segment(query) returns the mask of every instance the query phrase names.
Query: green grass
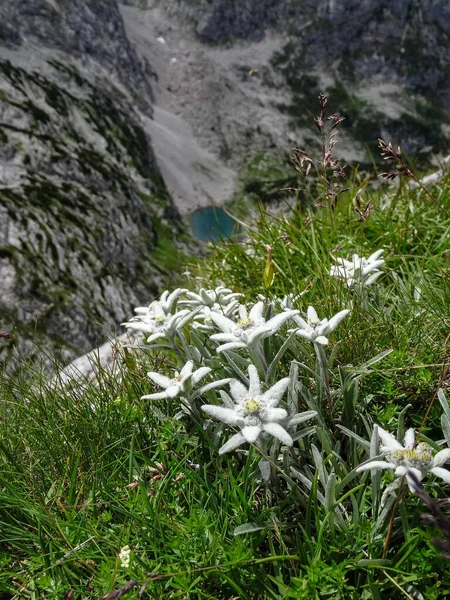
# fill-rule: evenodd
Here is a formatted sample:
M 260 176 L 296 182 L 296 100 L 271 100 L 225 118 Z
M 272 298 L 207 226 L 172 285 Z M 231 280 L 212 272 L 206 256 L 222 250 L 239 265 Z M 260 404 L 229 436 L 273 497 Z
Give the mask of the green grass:
M 417 190 L 364 192 L 372 204 L 372 214 L 362 223 L 354 211 L 353 198 L 362 182 L 356 176 L 334 212 L 324 208 L 308 214 L 296 208 L 274 217 L 262 208 L 247 230 L 247 239 L 212 246 L 207 259 L 192 267 L 206 288 L 222 282 L 243 294 L 251 305 L 260 293 L 272 300 L 288 294 L 302 294 L 298 307 L 303 313 L 309 305 L 315 306 L 320 316 L 329 316 L 348 306 L 352 312 L 331 336 L 330 380 L 337 399 L 315 431 L 299 439 L 290 464 L 310 478 L 310 492 L 273 456 L 278 472 L 267 487 L 258 479 L 258 453 L 253 450 L 219 456 L 210 425 L 177 415 L 177 401 L 141 401 L 140 396 L 153 390 L 146 371 L 170 372 L 176 365 L 173 353 L 165 351 L 126 351 L 118 374 L 112 375 L 100 370 L 98 380 L 54 387 L 44 380 L 38 367 L 24 362 L 13 378 L 0 378 L 0 599 L 102 598 L 133 580 L 138 583 L 123 595 L 127 598 L 351 599 L 412 598 L 440 599 L 450 595 L 449 566 L 430 542 L 430 528 L 421 523 L 422 504 L 409 493 L 396 510 L 389 550 L 381 563 L 388 517 L 376 527 L 374 520 L 377 498 L 369 474 L 344 481 L 347 474 L 367 457 L 354 438 L 342 434 L 337 423 L 368 440 L 367 429 L 373 421 L 393 432 L 407 403 L 412 405 L 404 416 L 406 426 L 419 427 L 450 356 L 450 295 L 449 220 Z M 365 255 L 385 247 L 386 273 L 366 295 L 357 295 L 327 274 L 335 256 Z M 298 370 L 304 390 L 298 401 L 302 411 L 318 391 L 319 381 L 313 377 L 315 358 L 311 346 L 298 342 L 284 354 L 276 374 L 286 376 L 292 358 L 306 365 Z M 320 477 L 336 474 L 338 504 L 327 508 L 320 500 L 327 487 Z M 422 433 L 434 440 L 443 439 L 440 427 L 441 410 L 437 402 Z M 269 291 L 264 287 L 267 245 L 271 245 L 276 275 Z M 443 206 L 450 207 L 450 179 L 443 180 L 433 189 Z M 392 352 L 361 375 L 352 375 L 361 363 L 390 348 Z M 426 490 L 434 497 L 450 496 L 447 486 L 430 479 Z M 123 569 L 117 556 L 124 545 L 132 547 L 130 568 Z M 266 349 L 273 357 L 283 340 L 275 335 Z M 334 510 L 341 504 L 349 514 L 341 527 Z M 236 527 L 253 523 L 250 533 L 235 535 Z M 311 458 L 312 444 L 317 445 L 321 467 Z M 160 251 L 165 256 L 171 251 L 164 243 Z

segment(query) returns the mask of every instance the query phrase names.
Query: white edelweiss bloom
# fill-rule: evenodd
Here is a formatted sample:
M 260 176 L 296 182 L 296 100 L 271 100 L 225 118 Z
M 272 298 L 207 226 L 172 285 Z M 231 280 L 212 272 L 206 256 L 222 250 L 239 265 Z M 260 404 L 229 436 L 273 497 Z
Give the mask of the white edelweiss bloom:
M 377 280 L 382 273 L 378 267 L 382 266 L 385 262 L 380 256 L 385 250 L 381 249 L 372 254 L 367 259 L 354 254 L 351 261 L 341 258 L 335 258 L 336 265 L 331 266 L 330 275 L 340 279 L 345 280 L 347 286 L 350 287 L 360 282 L 363 286 L 369 286 Z
M 189 291 L 185 292 L 187 299 L 181 300 L 180 305 L 190 308 L 194 308 L 198 306 L 205 306 L 213 309 L 214 306 L 226 307 L 230 302 L 237 303 L 238 298 L 242 298 L 243 294 L 235 292 L 228 288 L 222 285 L 221 285 L 212 290 L 207 290 L 203 288 L 197 293 L 199 294 Z
M 155 372 L 151 372 L 147 373 L 148 377 L 156 384 L 164 389 L 165 391 L 142 396 L 141 400 L 154 400 L 172 398 L 191 392 L 196 384 L 212 371 L 210 367 L 201 367 L 195 370 L 193 361 L 188 361 L 181 370 L 180 372 L 175 371 L 174 378 L 170 378 Z M 200 395 L 205 392 L 224 385 L 230 382 L 229 378 L 213 382 L 202 387 L 196 391 L 196 395 Z
M 177 288 L 171 293 L 167 290 L 161 295 L 159 299 L 152 302 L 149 306 L 143 307 L 137 307 L 135 310 L 136 315 L 122 325 L 129 329 L 140 331 L 151 334 L 147 341 L 149 343 L 161 338 L 174 336 L 178 328 L 183 326 L 189 319 L 192 313 L 188 310 L 183 310 L 176 312 L 176 306 L 180 295 L 186 291 L 181 288 Z
M 155 341 L 155 340 L 168 337 L 173 337 L 179 328 L 183 327 L 186 323 L 193 315 L 192 311 L 187 310 L 181 310 L 173 315 L 165 312 L 160 304 L 157 302 L 149 306 L 146 313 L 141 313 L 132 318 L 127 322 L 121 324 L 127 328 L 151 334 L 147 339 L 148 344 Z
M 342 310 L 329 320 L 325 318 L 321 320 L 318 317 L 317 313 L 313 307 L 309 306 L 307 310 L 307 319 L 306 321 L 299 315 L 294 316 L 293 319 L 300 328 L 296 330 L 294 329 L 289 330 L 289 332 L 295 331 L 295 334 L 316 344 L 325 345 L 329 344 L 328 336 L 350 312 L 348 309 Z
M 214 323 L 211 316 L 212 313 L 220 314 L 228 318 L 232 319 L 236 316 L 239 306 L 239 302 L 236 300 L 232 300 L 226 305 L 220 305 L 216 302 L 211 308 L 206 306 L 193 318 L 192 327 L 197 330 L 210 334 L 214 333 Z
M 397 477 L 395 481 L 387 487 L 383 495 L 382 503 L 383 505 L 387 495 L 399 487 L 404 476 L 406 476 L 410 491 L 414 491 L 413 481 L 409 476 L 409 472 L 413 473 L 420 482 L 428 473 L 432 473 L 446 482 L 450 484 L 450 472 L 441 466 L 450 459 L 450 449 L 444 449 L 433 455 L 433 449 L 427 443 L 419 443 L 415 448 L 415 433 L 413 428 L 408 429 L 404 437 L 403 446 L 398 442 L 394 436 L 378 426 L 378 433 L 382 442 L 381 451 L 386 454 L 386 460 L 373 460 L 357 468 L 357 472 L 362 472 L 368 470 L 381 470 L 392 469 Z
M 261 386 L 257 370 L 254 365 L 250 365 L 248 369 L 250 384 L 248 389 L 239 381 L 235 379 L 230 380 L 230 392 L 235 404 L 234 408 L 230 408 L 211 405 L 202 405 L 202 410 L 211 416 L 229 425 L 239 427 L 241 431 L 233 436 L 229 441 L 220 448 L 219 455 L 230 451 L 247 442 L 255 443 L 263 431 L 275 437 L 288 446 L 292 446 L 293 442 L 292 438 L 278 422 L 287 418 L 287 411 L 277 407 L 289 384 L 289 378 L 282 379 L 265 392 L 261 394 Z
M 225 316 L 229 318 L 234 316 L 238 310 L 239 304 L 238 298 L 242 297 L 243 294 L 235 292 L 225 286 L 221 285 L 212 290 L 208 290 L 203 288 L 197 293 L 186 291 L 186 298 L 180 301 L 180 306 L 199 310 L 192 324 L 193 328 L 206 333 L 212 333 L 214 329 L 213 323 L 211 317 L 211 311 Z
M 187 291 L 182 288 L 178 288 L 171 292 L 167 290 L 163 292 L 158 300 L 154 300 L 149 306 L 143 307 L 137 307 L 134 312 L 138 315 L 146 315 L 149 313 L 153 313 L 156 307 L 161 310 L 166 314 L 173 313 L 180 295 Z
M 143 396 L 141 399 L 149 399 L 153 400 L 170 398 L 174 398 L 184 393 L 191 391 L 194 385 L 207 375 L 212 369 L 208 367 L 201 367 L 194 371 L 194 363 L 189 360 L 179 372 L 175 371 L 174 378 L 170 378 L 155 372 L 151 372 L 147 373 L 148 377 L 156 384 L 164 389 L 164 391 Z
M 128 568 L 130 565 L 130 559 L 131 551 L 130 547 L 127 545 L 120 550 L 119 554 L 119 558 L 122 568 Z
M 263 314 L 264 308 L 264 302 L 260 301 L 251 308 L 249 313 L 244 305 L 239 305 L 239 318 L 237 322 L 226 317 L 226 316 L 212 312 L 211 319 L 223 332 L 211 335 L 211 340 L 225 342 L 217 347 L 217 352 L 222 352 L 228 350 L 249 347 L 261 340 L 272 335 L 289 319 L 298 314 L 299 310 L 287 310 L 277 315 L 266 321 Z
M 257 368 L 253 365 L 249 365 L 248 371 L 249 375 L 249 386 L 248 390 L 240 381 L 234 379 L 230 381 L 230 390 L 234 403 L 234 407 L 228 406 L 202 405 L 202 410 L 209 415 L 229 425 L 239 427 L 240 432 L 231 437 L 219 450 L 219 455 L 233 450 L 245 443 L 256 443 L 261 435 L 269 434 L 288 446 L 293 446 L 293 439 L 279 422 L 287 419 L 288 415 L 286 410 L 278 407 L 280 401 L 289 386 L 289 378 L 285 378 L 279 381 L 264 393 L 261 392 L 261 386 Z M 297 424 L 315 417 L 317 413 L 312 410 L 292 416 L 289 422 Z

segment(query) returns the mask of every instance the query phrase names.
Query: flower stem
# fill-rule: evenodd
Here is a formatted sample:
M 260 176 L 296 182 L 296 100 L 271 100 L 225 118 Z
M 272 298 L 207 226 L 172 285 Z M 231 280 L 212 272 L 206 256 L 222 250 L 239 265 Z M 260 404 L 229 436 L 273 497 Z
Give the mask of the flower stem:
M 182 353 L 178 347 L 175 341 L 175 336 L 173 335 L 167 335 L 167 339 L 168 339 L 175 353 L 180 360 L 180 364 L 184 366 L 185 361 L 184 357 Z
M 329 380 L 327 359 L 324 347 L 320 344 L 314 343 L 314 346 L 320 369 L 322 381 L 324 386 L 325 392 L 328 402 L 331 408 L 331 394 Z
M 266 373 L 267 375 L 268 368 L 261 345 L 259 342 L 253 346 L 250 350 L 251 357 L 253 358 L 255 362 L 261 370 L 265 377 Z

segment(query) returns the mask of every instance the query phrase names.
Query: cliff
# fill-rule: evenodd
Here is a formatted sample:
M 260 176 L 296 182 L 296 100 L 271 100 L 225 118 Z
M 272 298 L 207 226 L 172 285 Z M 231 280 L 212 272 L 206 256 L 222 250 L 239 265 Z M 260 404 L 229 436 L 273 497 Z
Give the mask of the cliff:
M 9 360 L 15 350 L 24 355 L 61 351 L 61 360 L 65 361 L 101 343 L 118 324 L 132 313 L 133 307 L 147 301 L 160 289 L 178 263 L 175 242 L 183 233 L 178 214 L 167 193 L 155 160 L 145 125 L 152 112 L 149 67 L 139 59 L 126 37 L 122 19 L 115 0 L 74 0 L 68 1 L 28 0 L 18 3 L 0 0 L 0 330 L 12 333 L 13 337 L 1 338 L 0 359 Z

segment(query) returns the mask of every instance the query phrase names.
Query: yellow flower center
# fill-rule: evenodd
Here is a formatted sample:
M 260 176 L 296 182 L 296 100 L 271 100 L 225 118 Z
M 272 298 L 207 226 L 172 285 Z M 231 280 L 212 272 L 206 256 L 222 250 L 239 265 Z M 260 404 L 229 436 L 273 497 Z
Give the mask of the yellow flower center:
M 256 412 L 259 408 L 260 407 L 260 403 L 254 398 L 248 398 L 244 403 L 244 407 L 247 413 L 252 413 Z
M 393 451 L 393 455 L 397 460 L 411 462 L 416 461 L 423 462 L 427 462 L 432 461 L 432 455 L 428 452 L 423 449 L 419 447 L 415 449 L 401 449 Z
M 154 318 L 155 321 L 159 323 L 160 323 L 164 322 L 165 318 L 164 316 L 158 316 Z
M 252 322 L 250 318 L 248 317 L 245 319 L 239 319 L 238 322 L 238 326 L 243 329 L 244 329 L 250 326 Z

